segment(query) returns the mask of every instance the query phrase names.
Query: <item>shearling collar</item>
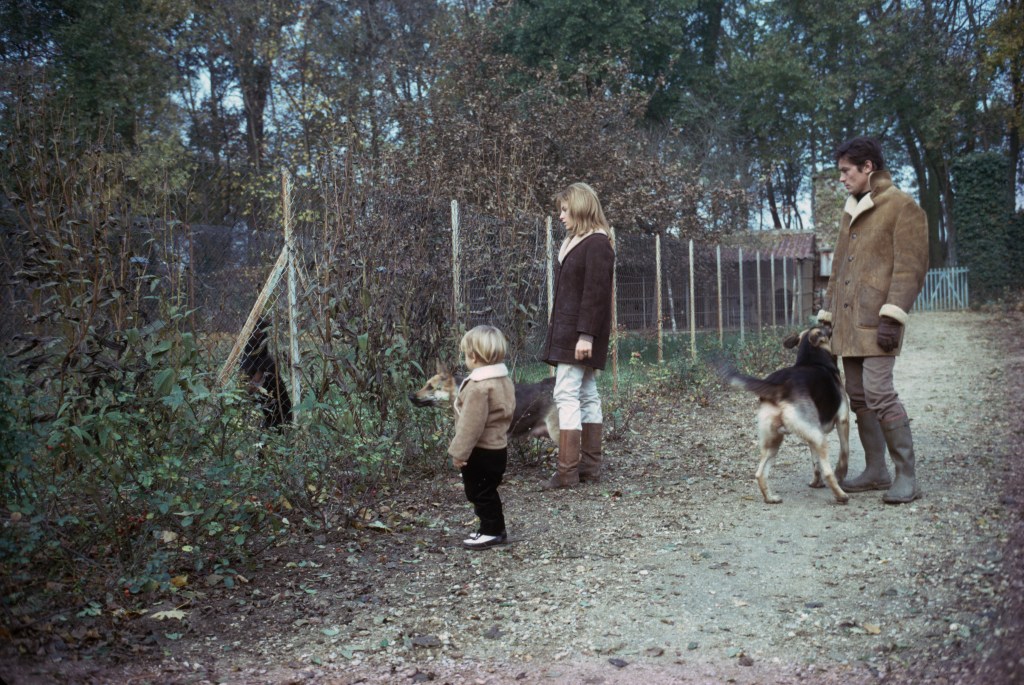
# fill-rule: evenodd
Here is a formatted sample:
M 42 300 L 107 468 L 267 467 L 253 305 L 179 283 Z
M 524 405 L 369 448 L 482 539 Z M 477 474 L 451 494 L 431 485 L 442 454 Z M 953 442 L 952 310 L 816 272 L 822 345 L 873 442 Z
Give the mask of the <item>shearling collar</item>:
M 560 248 L 558 258 L 559 263 L 561 264 L 567 254 L 584 240 L 589 237 L 596 234 L 601 234 L 610 237 L 607 231 L 603 229 L 595 229 L 595 230 L 585 235 L 581 236 L 566 237 L 563 242 Z
M 459 394 L 467 384 L 472 381 L 480 381 L 509 376 L 509 371 L 503 362 L 498 364 L 490 365 L 479 367 L 473 370 L 467 377 L 463 379 L 459 386 Z M 458 415 L 460 407 L 457 401 L 453 407 Z
M 476 368 L 463 380 L 459 387 L 460 392 L 469 381 L 479 381 L 510 376 L 509 372 L 504 362 L 499 364 L 489 365 Z
M 503 377 L 510 375 L 505 363 L 496 364 L 479 367 L 473 370 L 465 380 L 472 380 L 477 381 Z
M 893 186 L 892 182 L 891 175 L 887 170 L 880 170 L 871 173 L 869 176 L 869 192 L 864 195 L 859 201 L 853 196 L 848 196 L 843 211 L 851 216 L 851 223 L 861 214 L 875 206 L 875 198 Z

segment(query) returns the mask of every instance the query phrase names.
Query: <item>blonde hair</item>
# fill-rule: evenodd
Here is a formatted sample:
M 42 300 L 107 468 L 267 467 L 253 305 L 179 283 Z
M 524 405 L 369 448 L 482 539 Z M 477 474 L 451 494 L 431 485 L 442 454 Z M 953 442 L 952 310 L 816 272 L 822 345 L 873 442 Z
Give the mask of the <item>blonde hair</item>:
M 609 226 L 598 197 L 592 186 L 582 182 L 576 182 L 555 196 L 556 206 L 560 212 L 562 203 L 566 205 L 568 213 L 574 225 L 570 232 L 572 236 L 584 236 L 596 230 L 602 229 L 608 232 Z
M 490 365 L 502 362 L 506 357 L 508 350 L 508 344 L 506 338 L 498 328 L 488 325 L 479 325 L 466 332 L 460 341 L 460 350 L 466 356 L 471 355 L 485 365 Z

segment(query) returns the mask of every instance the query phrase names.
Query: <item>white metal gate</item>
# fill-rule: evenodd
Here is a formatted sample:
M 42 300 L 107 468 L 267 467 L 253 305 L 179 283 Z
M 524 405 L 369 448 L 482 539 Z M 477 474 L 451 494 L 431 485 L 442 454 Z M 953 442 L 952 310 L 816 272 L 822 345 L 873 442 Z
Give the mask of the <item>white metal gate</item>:
M 914 305 L 914 309 L 918 311 L 946 311 L 967 309 L 969 305 L 968 267 L 950 267 L 939 269 L 932 269 L 927 272 L 924 286 Z

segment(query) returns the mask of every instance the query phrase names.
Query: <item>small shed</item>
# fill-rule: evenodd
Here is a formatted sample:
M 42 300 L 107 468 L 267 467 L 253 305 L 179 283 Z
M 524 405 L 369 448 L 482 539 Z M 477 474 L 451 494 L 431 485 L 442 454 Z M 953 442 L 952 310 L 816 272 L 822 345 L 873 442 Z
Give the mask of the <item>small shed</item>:
M 766 278 L 773 294 L 768 306 L 774 305 L 776 312 L 789 311 L 791 321 L 798 323 L 813 315 L 819 307 L 828 278 L 827 272 L 822 276 L 822 254 L 818 250 L 816 233 L 809 231 L 773 231 L 747 231 L 723 236 L 722 245 L 728 252 L 723 252 L 723 257 L 738 261 L 741 249 L 744 266 L 744 283 L 745 299 L 755 302 L 758 283 L 756 275 L 747 275 L 757 270 L 759 261 L 762 274 L 761 287 L 763 293 Z M 776 272 L 774 282 L 763 273 L 772 269 Z M 761 323 L 771 323 L 763 310 Z

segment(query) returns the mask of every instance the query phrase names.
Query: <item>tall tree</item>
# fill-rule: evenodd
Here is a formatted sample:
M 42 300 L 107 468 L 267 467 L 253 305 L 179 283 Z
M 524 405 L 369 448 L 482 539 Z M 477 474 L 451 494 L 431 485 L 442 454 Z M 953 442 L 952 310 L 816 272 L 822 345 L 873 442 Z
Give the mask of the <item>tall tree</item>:
M 173 106 L 170 102 L 174 73 L 166 37 L 168 29 L 183 18 L 180 4 L 155 0 L 128 2 L 124 0 L 36 0 L 30 3 L 6 0 L 0 8 L 0 46 L 5 61 L 22 60 L 23 64 L 42 65 L 48 81 L 69 104 L 67 111 L 82 135 L 89 136 L 91 131 L 113 131 L 129 144 L 135 143 L 139 131 L 159 127 L 162 119 Z
M 553 67 L 564 80 L 578 74 L 583 76 L 579 83 L 589 97 L 608 85 L 607 76 L 624 64 L 634 85 L 651 96 L 646 116 L 654 121 L 669 121 L 687 94 L 687 90 L 701 83 L 703 77 L 713 73 L 722 29 L 723 2 L 719 0 L 624 0 L 612 3 L 595 0 L 568 2 L 561 0 L 540 0 L 529 3 L 512 3 L 494 14 L 494 22 L 502 36 L 500 50 L 521 60 L 529 67 Z
M 1001 76 L 1009 86 L 1009 97 L 999 108 L 1006 123 L 1007 153 L 1010 160 L 1008 182 L 1013 195 L 1017 194 L 1018 182 L 1024 163 L 1021 144 L 1024 133 L 1024 0 L 1003 0 L 999 5 L 999 12 L 986 30 L 986 41 L 990 48 L 987 61 L 998 83 Z
M 205 49 L 219 55 L 223 55 L 229 60 L 241 99 L 245 128 L 245 143 L 250 164 L 258 172 L 261 167 L 266 150 L 266 114 L 275 74 L 275 61 L 281 52 L 285 29 L 295 24 L 301 0 L 261 0 L 255 4 L 246 0 L 196 0 L 195 11 L 200 20 L 196 25 L 207 32 Z
M 906 158 L 914 169 L 921 205 L 929 216 L 930 263 L 940 267 L 949 257 L 955 260 L 955 227 L 952 213 L 953 197 L 950 171 L 954 158 L 975 148 L 982 124 L 978 109 L 988 85 L 977 65 L 973 46 L 980 38 L 969 17 L 985 12 L 982 0 L 933 2 L 876 5 L 867 15 L 872 21 L 872 68 L 865 77 L 874 97 L 870 105 L 881 109 L 890 119 L 895 137 L 902 142 Z

